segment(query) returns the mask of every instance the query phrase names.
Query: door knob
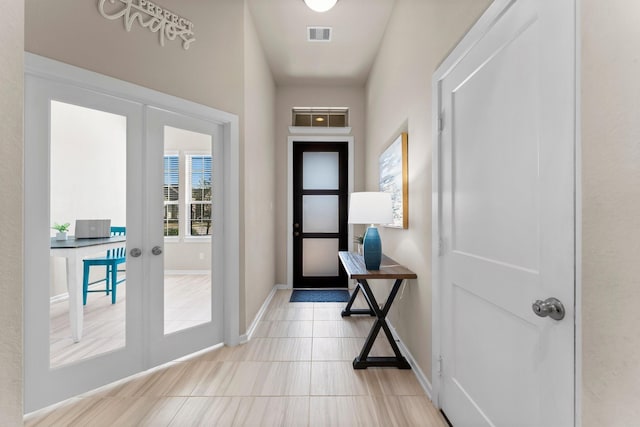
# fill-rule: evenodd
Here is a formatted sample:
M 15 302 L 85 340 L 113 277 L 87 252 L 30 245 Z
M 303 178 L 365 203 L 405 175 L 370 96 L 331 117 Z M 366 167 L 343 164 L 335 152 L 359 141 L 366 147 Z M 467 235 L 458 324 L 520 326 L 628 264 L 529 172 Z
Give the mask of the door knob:
M 300 227 L 301 226 L 297 223 L 295 223 L 294 225 L 294 229 L 295 227 L 296 229 Z
M 153 255 L 158 255 L 162 254 L 162 248 L 159 246 L 154 246 L 151 251 Z
M 296 231 L 296 232 L 293 233 L 294 236 L 297 237 L 301 234 L 300 233 Z
M 133 257 L 137 257 L 141 256 L 142 253 L 141 249 L 137 248 L 134 248 L 130 250 L 130 255 Z
M 558 299 L 551 297 L 544 301 L 538 300 L 533 303 L 532 306 L 534 313 L 540 317 L 550 317 L 555 320 L 562 320 L 565 315 L 565 310 L 563 305 Z

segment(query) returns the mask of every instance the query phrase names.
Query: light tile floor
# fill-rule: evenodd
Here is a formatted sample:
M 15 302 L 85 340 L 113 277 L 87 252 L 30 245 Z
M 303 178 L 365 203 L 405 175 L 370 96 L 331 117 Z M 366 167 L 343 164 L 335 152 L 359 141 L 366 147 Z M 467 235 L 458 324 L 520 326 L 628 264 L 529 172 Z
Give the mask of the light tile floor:
M 251 341 L 244 345 L 217 349 L 172 363 L 147 373 L 72 399 L 60 405 L 31 414 L 24 419 L 27 426 L 335 426 L 400 426 L 443 427 L 447 424 L 422 390 L 412 371 L 387 368 L 352 369 L 351 362 L 358 353 L 373 321 L 371 317 L 357 316 L 342 319 L 340 313 L 345 303 L 288 303 L 290 291 L 278 291 L 271 302 Z M 373 355 L 388 355 L 392 351 L 382 336 L 374 346 Z

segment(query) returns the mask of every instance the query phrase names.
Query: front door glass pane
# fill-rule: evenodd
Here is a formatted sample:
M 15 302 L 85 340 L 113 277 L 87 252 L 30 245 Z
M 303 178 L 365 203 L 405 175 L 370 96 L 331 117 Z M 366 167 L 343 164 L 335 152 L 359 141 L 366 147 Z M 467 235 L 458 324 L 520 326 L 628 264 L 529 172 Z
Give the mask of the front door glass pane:
M 164 126 L 164 229 L 165 242 L 164 249 L 164 333 L 168 334 L 211 321 L 212 290 L 212 220 L 212 171 L 212 139 L 210 135 L 169 126 Z
M 125 116 L 51 100 L 50 149 L 50 225 L 69 223 L 68 242 L 90 241 L 93 235 L 82 235 L 75 227 L 77 219 L 109 219 L 111 227 L 122 227 L 126 235 L 126 197 L 127 179 L 126 170 L 127 120 Z M 79 253 L 79 249 L 69 249 L 64 252 L 52 249 L 50 261 L 50 367 L 57 367 L 124 347 L 126 342 L 126 262 L 108 264 L 108 260 L 119 256 L 96 245 L 96 251 Z M 85 307 L 69 298 L 68 285 L 81 294 L 85 277 L 82 258 L 88 259 L 87 298 Z M 80 340 L 76 343 L 72 338 L 70 304 L 74 304 L 83 320 Z M 116 299 L 113 303 L 112 274 L 116 281 Z M 52 247 L 56 245 L 56 230 L 51 229 Z M 91 226 L 83 231 L 93 232 Z
M 339 189 L 339 152 L 303 152 L 303 190 L 335 190 Z
M 339 272 L 338 260 L 339 244 L 339 239 L 317 239 L 305 238 L 303 241 L 303 276 L 326 277 L 333 277 L 338 276 Z
M 339 197 L 336 195 L 305 195 L 303 198 L 303 232 L 308 233 L 339 233 Z

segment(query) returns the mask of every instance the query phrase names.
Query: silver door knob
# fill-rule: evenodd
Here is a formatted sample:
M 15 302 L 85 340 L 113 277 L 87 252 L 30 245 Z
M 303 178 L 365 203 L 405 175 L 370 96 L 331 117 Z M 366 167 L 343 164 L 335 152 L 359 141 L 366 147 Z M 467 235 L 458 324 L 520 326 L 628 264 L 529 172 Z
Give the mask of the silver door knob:
M 558 299 L 551 297 L 544 301 L 538 300 L 532 304 L 532 308 L 535 314 L 541 317 L 549 317 L 555 320 L 562 320 L 565 315 L 565 310 L 563 305 Z
M 153 255 L 158 255 L 162 254 L 162 248 L 159 246 L 154 246 L 151 251 Z
M 134 248 L 130 250 L 130 255 L 133 257 L 137 257 L 141 256 L 142 253 L 141 249 L 137 248 Z

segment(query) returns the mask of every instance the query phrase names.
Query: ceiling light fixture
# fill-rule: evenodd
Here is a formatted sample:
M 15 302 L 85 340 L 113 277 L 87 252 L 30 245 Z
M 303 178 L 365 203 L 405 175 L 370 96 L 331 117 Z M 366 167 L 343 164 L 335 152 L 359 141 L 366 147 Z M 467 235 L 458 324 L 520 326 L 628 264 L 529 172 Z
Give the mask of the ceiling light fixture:
M 305 4 L 311 9 L 316 12 L 325 12 L 329 10 L 334 7 L 338 0 L 304 0 Z

